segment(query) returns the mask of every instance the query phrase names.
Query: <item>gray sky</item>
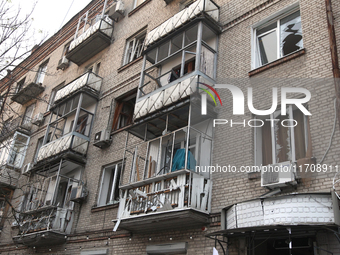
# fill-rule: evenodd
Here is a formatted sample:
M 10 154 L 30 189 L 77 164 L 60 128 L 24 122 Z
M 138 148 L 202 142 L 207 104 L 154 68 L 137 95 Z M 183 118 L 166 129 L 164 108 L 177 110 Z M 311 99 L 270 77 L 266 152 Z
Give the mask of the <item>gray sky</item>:
M 48 37 L 49 37 L 56 33 L 59 29 L 63 25 L 78 12 L 86 6 L 92 0 L 12 0 L 12 4 L 21 6 L 23 12 L 27 13 L 31 10 L 34 2 L 38 2 L 34 10 L 33 17 L 34 18 L 33 25 L 36 31 L 42 30 L 44 34 L 48 33 Z M 35 36 L 39 36 L 36 32 Z M 38 40 L 41 38 L 34 38 Z

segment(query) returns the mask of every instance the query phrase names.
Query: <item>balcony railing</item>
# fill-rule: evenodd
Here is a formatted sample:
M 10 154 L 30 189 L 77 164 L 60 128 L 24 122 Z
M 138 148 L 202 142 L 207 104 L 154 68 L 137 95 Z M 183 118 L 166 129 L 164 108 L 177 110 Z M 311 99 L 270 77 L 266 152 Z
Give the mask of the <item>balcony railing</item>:
M 38 162 L 45 159 L 55 156 L 61 153 L 69 151 L 75 152 L 83 156 L 85 156 L 87 152 L 89 142 L 88 138 L 82 135 L 75 132 L 62 136 L 62 137 L 58 139 L 48 143 L 41 147 L 38 154 L 37 161 Z
M 33 83 L 30 83 L 14 95 L 13 95 L 11 99 L 16 102 L 22 105 L 23 105 L 30 101 L 31 100 L 36 99 L 38 95 L 42 93 L 45 89 L 45 87 L 43 87 L 41 83 L 37 83 L 31 82 Z
M 19 177 L 20 175 L 20 171 L 14 169 L 14 168 L 6 166 L 8 165 L 6 164 L 1 166 L 0 167 L 0 185 L 4 186 L 15 187 L 17 186 Z
M 32 119 L 28 117 L 20 116 L 15 118 L 4 122 L 3 126 L 0 133 L 0 141 L 1 141 L 12 135 L 15 131 L 19 131 L 25 133 L 29 133 L 32 127 Z
M 94 24 L 85 30 L 85 26 L 83 32 L 80 36 L 77 29 L 76 35 L 74 39 L 71 43 L 69 48 L 69 52 L 66 57 L 71 61 L 79 65 L 80 65 L 110 45 L 113 31 L 113 22 L 108 16 L 99 20 Z M 79 29 L 79 23 L 78 26 Z
M 210 17 L 215 21 L 218 22 L 219 18 L 219 8 L 213 1 L 209 0 L 198 0 L 193 3 L 157 27 L 150 31 L 147 35 L 145 42 L 145 46 L 149 45 L 177 29 L 184 24 L 190 20 L 198 16 L 203 13 L 207 14 Z
M 58 91 L 57 92 L 55 98 L 54 103 L 57 104 L 63 99 L 71 96 L 76 92 L 83 89 L 93 93 L 97 95 L 99 93 L 102 81 L 102 78 L 97 75 L 96 74 L 91 72 L 87 72 L 76 79 Z
M 19 235 L 13 237 L 14 243 L 18 244 L 22 244 L 36 246 L 43 246 L 63 243 L 66 241 L 65 236 L 70 234 L 71 228 L 73 222 L 74 214 L 72 210 L 55 207 L 50 207 L 50 208 L 32 213 L 20 215 L 18 224 L 19 226 Z
M 181 170 L 170 173 L 120 187 L 123 192 L 123 196 L 120 200 L 118 215 L 119 227 L 132 231 L 142 231 L 147 228 L 158 229 L 163 229 L 198 225 L 206 223 L 206 215 L 210 213 L 211 208 L 211 181 L 197 173 L 187 170 Z M 192 216 L 195 212 L 199 214 L 195 216 Z M 148 217 L 142 219 L 141 216 Z

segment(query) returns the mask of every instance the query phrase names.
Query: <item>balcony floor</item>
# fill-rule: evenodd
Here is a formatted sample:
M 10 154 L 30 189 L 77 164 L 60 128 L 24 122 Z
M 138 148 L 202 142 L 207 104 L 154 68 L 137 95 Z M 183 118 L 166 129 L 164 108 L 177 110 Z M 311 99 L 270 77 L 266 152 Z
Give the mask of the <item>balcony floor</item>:
M 33 246 L 37 247 L 42 246 L 46 246 L 57 245 L 62 244 L 66 242 L 65 234 L 63 233 L 57 233 L 59 232 L 45 230 L 45 231 L 34 232 L 32 233 L 26 234 L 19 236 L 14 236 L 12 241 L 16 244 L 22 244 L 28 246 Z
M 111 38 L 104 33 L 100 31 L 97 31 L 92 35 L 68 53 L 66 57 L 71 61 L 78 65 L 78 66 L 82 64 L 110 45 L 111 41 Z
M 130 218 L 121 219 L 119 227 L 121 229 L 127 230 L 134 233 L 148 233 L 157 231 L 170 230 L 186 229 L 198 227 L 201 227 L 208 223 L 209 215 L 192 209 L 185 209 L 183 210 L 175 210 L 163 212 L 153 213 L 142 215 L 131 216 Z M 114 220 L 115 223 L 118 220 Z

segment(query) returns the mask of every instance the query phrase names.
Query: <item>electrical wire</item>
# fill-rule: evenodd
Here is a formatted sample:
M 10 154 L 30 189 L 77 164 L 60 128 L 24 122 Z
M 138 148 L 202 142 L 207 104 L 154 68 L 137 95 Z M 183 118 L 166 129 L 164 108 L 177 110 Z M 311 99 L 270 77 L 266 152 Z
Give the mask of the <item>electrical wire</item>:
M 332 144 L 332 142 L 335 132 L 336 128 L 337 114 L 337 109 L 336 104 L 337 100 L 335 98 L 334 100 L 334 105 L 335 113 L 333 127 L 332 133 L 330 139 L 329 145 L 324 155 L 321 160 L 318 164 L 322 164 Z

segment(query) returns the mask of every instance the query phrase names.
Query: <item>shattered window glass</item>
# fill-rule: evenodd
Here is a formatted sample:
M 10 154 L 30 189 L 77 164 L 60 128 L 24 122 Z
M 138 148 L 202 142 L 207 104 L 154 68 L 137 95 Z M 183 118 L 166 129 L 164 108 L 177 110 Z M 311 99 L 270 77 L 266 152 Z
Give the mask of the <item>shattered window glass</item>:
M 300 11 L 297 11 L 283 18 L 261 28 L 256 31 L 257 39 L 256 37 L 257 45 L 256 67 L 272 62 L 281 57 L 285 56 L 298 50 L 303 48 L 302 30 L 301 23 Z

